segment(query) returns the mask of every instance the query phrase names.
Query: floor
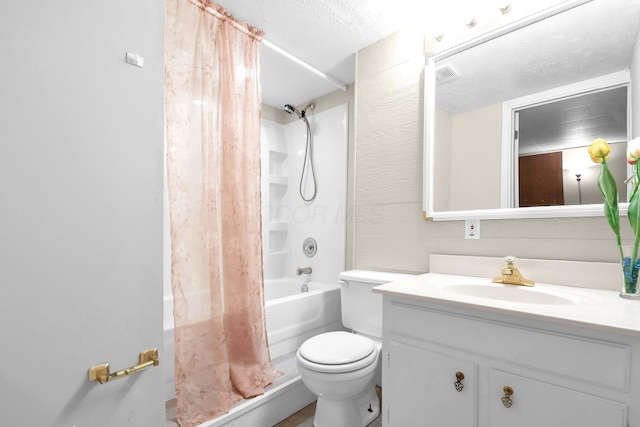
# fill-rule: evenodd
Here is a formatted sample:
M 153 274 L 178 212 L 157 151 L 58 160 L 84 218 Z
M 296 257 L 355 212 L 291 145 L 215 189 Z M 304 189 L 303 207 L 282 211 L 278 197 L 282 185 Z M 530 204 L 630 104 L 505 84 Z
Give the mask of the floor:
M 284 373 L 281 377 L 276 378 L 272 384 L 266 388 L 276 387 L 286 382 L 299 375 L 295 358 L 295 352 L 272 360 L 274 368 Z M 274 427 L 313 427 L 313 418 L 315 411 L 315 402 L 295 413 L 286 419 L 278 423 Z M 176 420 L 176 400 L 172 399 L 166 402 L 166 427 L 178 427 Z M 378 417 L 366 427 L 381 427 L 382 423 L 381 418 Z M 382 398 L 381 388 L 377 387 L 378 396 Z M 269 426 L 254 426 L 257 427 L 271 427 Z
M 314 402 L 286 419 L 280 422 L 272 427 L 313 427 L 313 417 L 315 409 L 315 402 Z M 366 427 L 381 427 L 383 423 L 379 415 L 374 421 Z M 381 397 L 381 389 L 377 388 L 378 395 Z
M 315 402 L 297 412 L 281 422 L 272 427 L 313 427 L 313 417 L 315 410 Z M 175 421 L 175 399 L 167 402 L 167 427 L 176 427 L 179 425 Z M 366 427 L 382 427 L 382 421 L 379 416 L 371 423 Z M 381 397 L 381 389 L 377 388 L 378 395 Z M 266 427 L 264 426 L 255 426 L 258 427 Z

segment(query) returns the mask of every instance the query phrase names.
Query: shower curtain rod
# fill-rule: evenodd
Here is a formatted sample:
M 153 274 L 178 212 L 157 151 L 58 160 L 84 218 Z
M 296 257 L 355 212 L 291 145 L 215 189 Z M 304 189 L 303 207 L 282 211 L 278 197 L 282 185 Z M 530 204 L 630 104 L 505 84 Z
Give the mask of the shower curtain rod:
M 262 44 L 270 49 L 275 52 L 281 55 L 295 63 L 322 78 L 344 91 L 347 91 L 347 86 L 341 82 L 330 76 L 320 71 L 312 66 L 289 53 L 265 39 L 262 39 Z

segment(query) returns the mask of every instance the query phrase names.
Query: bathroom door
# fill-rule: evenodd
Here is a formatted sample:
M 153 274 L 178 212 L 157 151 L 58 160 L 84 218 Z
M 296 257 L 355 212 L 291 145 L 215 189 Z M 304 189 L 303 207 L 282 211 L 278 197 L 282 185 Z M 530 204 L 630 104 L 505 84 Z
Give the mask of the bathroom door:
M 562 160 L 562 152 L 556 152 L 523 156 L 519 157 L 519 207 L 545 206 L 551 206 L 564 205 L 563 169 Z
M 153 347 L 162 348 L 162 193 L 163 147 L 163 2 L 115 0 L 111 1 L 4 2 L 0 16 L 0 244 L 0 424 L 4 426 L 75 427 L 164 426 L 162 366 L 148 368 L 136 374 L 104 385 L 87 380 L 89 366 L 108 362 L 112 372 L 137 364 L 139 352 Z M 125 63 L 127 50 L 144 58 L 143 68 Z

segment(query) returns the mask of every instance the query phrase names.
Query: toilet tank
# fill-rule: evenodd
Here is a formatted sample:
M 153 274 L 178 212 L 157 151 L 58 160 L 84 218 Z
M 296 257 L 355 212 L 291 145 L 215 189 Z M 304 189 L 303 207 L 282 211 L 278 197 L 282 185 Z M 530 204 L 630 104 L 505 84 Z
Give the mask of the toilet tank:
M 372 292 L 373 287 L 395 281 L 413 277 L 415 275 L 363 270 L 350 270 L 339 274 L 339 283 L 341 287 L 341 308 L 343 325 L 354 332 L 380 339 L 382 335 L 382 295 Z

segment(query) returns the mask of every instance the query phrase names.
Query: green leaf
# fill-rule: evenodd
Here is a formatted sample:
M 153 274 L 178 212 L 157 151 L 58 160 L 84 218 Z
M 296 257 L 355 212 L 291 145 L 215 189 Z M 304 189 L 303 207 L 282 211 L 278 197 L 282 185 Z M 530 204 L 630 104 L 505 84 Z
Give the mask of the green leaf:
M 620 229 L 619 218 L 618 195 L 617 188 L 615 180 L 608 167 L 605 160 L 603 161 L 602 166 L 598 180 L 598 185 L 605 199 L 604 202 L 604 215 L 616 235 L 618 244 L 620 246 Z
M 635 235 L 639 234 L 638 233 L 638 225 L 640 222 L 640 217 L 639 200 L 637 187 L 635 187 L 633 193 L 629 201 L 628 215 L 630 223 Z
M 633 175 L 633 181 L 634 187 L 629 202 L 628 214 L 629 220 L 635 236 L 632 256 L 631 260 L 635 260 L 637 258 L 638 250 L 638 245 L 640 241 L 640 192 L 638 191 L 640 184 L 640 164 L 635 163 L 633 167 L 634 174 Z
M 639 184 L 640 184 L 638 162 L 634 166 L 634 186 L 629 202 L 628 215 L 630 223 L 635 235 L 638 236 L 638 227 L 640 223 L 640 205 L 639 207 L 640 193 L 638 192 Z

